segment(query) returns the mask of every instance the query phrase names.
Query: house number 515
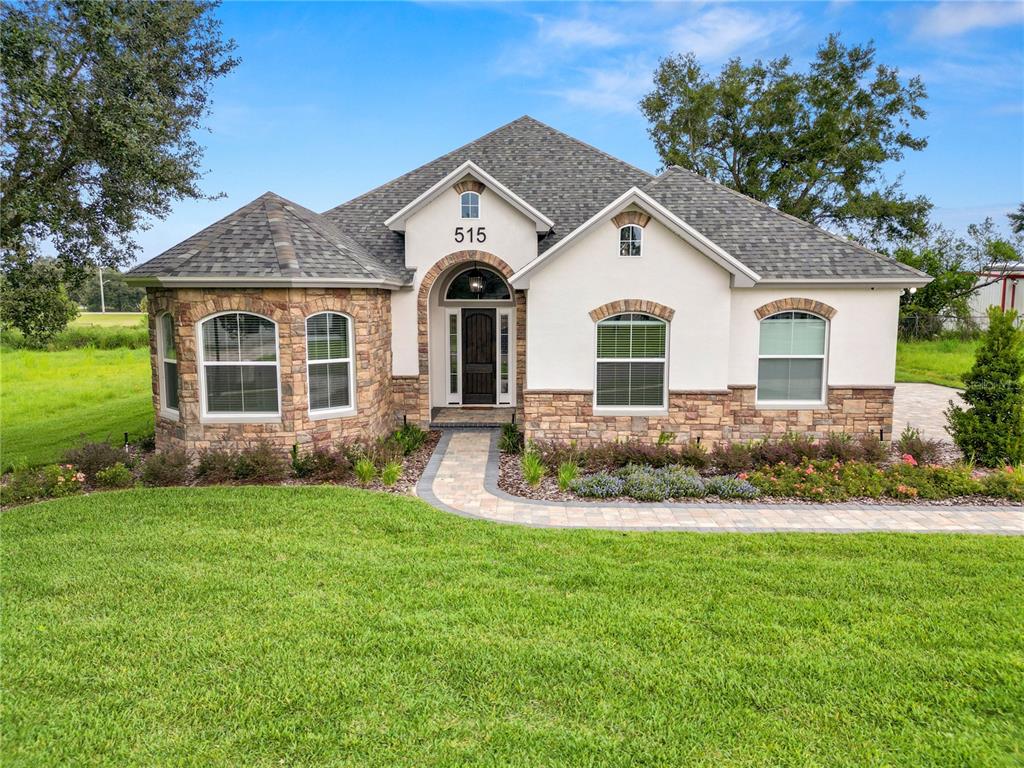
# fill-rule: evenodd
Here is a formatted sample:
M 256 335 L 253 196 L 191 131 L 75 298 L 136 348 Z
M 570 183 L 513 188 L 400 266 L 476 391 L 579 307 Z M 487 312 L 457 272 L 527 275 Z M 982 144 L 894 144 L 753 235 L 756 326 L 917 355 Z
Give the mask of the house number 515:
M 455 227 L 455 232 L 454 236 L 455 242 L 460 243 L 467 241 L 471 243 L 482 243 L 486 241 L 486 236 L 485 227 Z

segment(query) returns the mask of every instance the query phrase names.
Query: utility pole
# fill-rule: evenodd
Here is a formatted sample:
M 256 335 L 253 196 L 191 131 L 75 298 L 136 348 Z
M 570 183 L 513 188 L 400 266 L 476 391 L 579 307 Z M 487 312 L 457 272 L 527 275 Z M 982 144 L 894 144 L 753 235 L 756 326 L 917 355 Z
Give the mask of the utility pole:
M 105 313 L 104 283 L 103 278 L 102 269 L 102 265 L 99 265 L 98 268 L 99 280 L 99 284 L 101 304 L 101 313 Z

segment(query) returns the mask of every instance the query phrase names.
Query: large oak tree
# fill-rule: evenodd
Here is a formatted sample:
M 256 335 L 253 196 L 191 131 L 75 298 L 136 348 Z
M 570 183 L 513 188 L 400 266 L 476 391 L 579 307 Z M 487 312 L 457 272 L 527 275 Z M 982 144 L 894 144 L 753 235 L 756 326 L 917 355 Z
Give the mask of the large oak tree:
M 212 15 L 217 3 L 201 0 L 150 2 L 143 0 L 31 0 L 3 5 L 0 11 L 0 51 L 3 59 L 0 89 L 4 112 L 0 161 L 0 242 L 5 260 L 33 258 L 45 240 L 51 244 L 67 273 L 99 262 L 112 266 L 127 262 L 137 249 L 131 233 L 145 226 L 148 217 L 165 218 L 174 200 L 205 197 L 200 188 L 202 148 L 194 136 L 208 110 L 211 83 L 235 67 L 234 41 L 222 39 L 219 21 Z
M 885 180 L 884 165 L 901 159 L 905 152 L 923 149 L 927 140 L 911 132 L 911 122 L 924 118 L 925 87 L 918 77 L 901 80 L 898 70 L 876 62 L 874 45 L 846 46 L 834 34 L 821 46 L 806 72 L 795 72 L 788 57 L 745 65 L 737 58 L 727 63 L 716 77 L 707 74 L 692 52 L 663 59 L 654 75 L 654 89 L 639 102 L 650 124 L 649 131 L 664 164 L 685 167 L 807 221 L 877 241 L 924 235 L 930 203 L 923 197 L 907 197 L 898 180 Z

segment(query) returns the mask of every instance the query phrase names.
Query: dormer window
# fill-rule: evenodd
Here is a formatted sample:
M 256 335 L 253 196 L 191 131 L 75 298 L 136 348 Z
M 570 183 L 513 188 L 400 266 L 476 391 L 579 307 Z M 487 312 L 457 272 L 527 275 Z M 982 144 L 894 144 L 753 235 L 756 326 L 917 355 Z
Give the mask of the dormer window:
M 619 238 L 620 246 L 619 250 L 620 256 L 627 257 L 637 257 L 641 256 L 642 244 L 642 235 L 643 229 L 639 226 L 630 224 L 621 227 L 619 231 Z
M 461 210 L 461 218 L 466 219 L 478 219 L 480 214 L 480 196 L 478 192 L 468 191 L 460 194 Z

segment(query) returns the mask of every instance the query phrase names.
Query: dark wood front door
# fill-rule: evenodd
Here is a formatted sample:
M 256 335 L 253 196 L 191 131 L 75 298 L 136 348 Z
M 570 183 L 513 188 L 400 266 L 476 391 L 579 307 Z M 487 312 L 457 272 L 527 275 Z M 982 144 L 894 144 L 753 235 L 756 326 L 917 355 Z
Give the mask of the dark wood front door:
M 464 405 L 496 403 L 496 309 L 485 309 L 467 308 L 462 310 L 463 351 L 462 349 L 463 387 L 462 401 Z

